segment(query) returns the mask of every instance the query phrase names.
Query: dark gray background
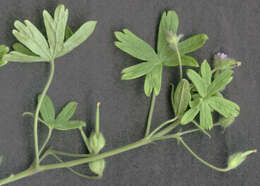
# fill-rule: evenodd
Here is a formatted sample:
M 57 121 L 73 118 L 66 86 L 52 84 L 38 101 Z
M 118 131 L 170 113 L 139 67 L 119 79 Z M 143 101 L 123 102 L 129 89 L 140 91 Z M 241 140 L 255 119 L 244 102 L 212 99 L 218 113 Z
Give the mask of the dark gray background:
M 74 100 L 80 103 L 75 118 L 88 121 L 88 133 L 94 122 L 95 105 L 98 100 L 102 102 L 101 128 L 107 140 L 106 150 L 112 149 L 140 139 L 143 135 L 150 99 L 145 97 L 143 90 L 143 78 L 137 80 L 125 81 L 120 81 L 120 70 L 139 61 L 122 52 L 113 45 L 114 37 L 112 32 L 128 28 L 153 46 L 155 46 L 159 20 L 163 11 L 173 9 L 178 13 L 180 20 L 179 32 L 185 34 L 185 37 L 198 33 L 205 33 L 209 36 L 209 40 L 204 47 L 192 55 L 200 61 L 204 59 L 211 59 L 214 52 L 223 51 L 232 57 L 243 62 L 242 66 L 236 71 L 234 80 L 226 92 L 226 96 L 237 102 L 241 107 L 241 113 L 235 124 L 224 133 L 219 129 L 212 131 L 212 139 L 208 140 L 207 136 L 200 134 L 192 135 L 185 137 L 186 142 L 205 159 L 217 166 L 224 167 L 229 153 L 260 147 L 260 140 L 259 109 L 260 50 L 260 2 L 256 0 L 245 1 L 207 0 L 196 1 L 192 0 L 179 1 L 175 0 L 130 0 L 126 1 L 118 0 L 62 0 L 58 1 L 44 0 L 9 0 L 0 2 L 0 38 L 1 44 L 11 45 L 15 40 L 11 33 L 14 21 L 28 19 L 43 30 L 42 10 L 46 9 L 52 13 L 57 4 L 64 3 L 70 12 L 69 24 L 74 31 L 86 20 L 98 20 L 98 24 L 94 33 L 86 42 L 69 54 L 56 60 L 56 74 L 52 85 L 48 93 L 53 99 L 57 109 L 61 108 L 68 100 Z M 65 169 L 41 173 L 8 185 L 74 186 L 102 186 L 171 186 L 253 186 L 260 185 L 259 171 L 260 159 L 258 154 L 253 155 L 239 168 L 228 173 L 219 173 L 204 166 L 191 156 L 183 147 L 172 140 L 160 142 L 107 159 L 107 166 L 102 180 L 95 181 L 82 179 L 73 175 Z M 35 107 L 36 96 L 42 89 L 48 77 L 49 68 L 47 64 L 33 64 L 29 65 L 11 63 L 0 69 L 0 122 L 1 126 L 0 135 L 0 153 L 5 157 L 0 173 L 1 178 L 23 170 L 31 163 L 33 156 L 33 129 L 32 118 L 22 118 L 23 111 L 33 111 Z M 157 99 L 153 122 L 153 126 L 173 116 L 169 103 L 169 82 L 177 82 L 178 72 L 177 68 L 165 68 L 163 77 L 162 90 L 160 95 Z M 78 130 L 69 132 L 56 132 L 51 144 L 55 149 L 73 152 L 85 152 Z M 46 127 L 40 125 L 40 141 L 42 141 L 47 133 Z M 79 168 L 83 171 L 88 171 L 86 165 Z

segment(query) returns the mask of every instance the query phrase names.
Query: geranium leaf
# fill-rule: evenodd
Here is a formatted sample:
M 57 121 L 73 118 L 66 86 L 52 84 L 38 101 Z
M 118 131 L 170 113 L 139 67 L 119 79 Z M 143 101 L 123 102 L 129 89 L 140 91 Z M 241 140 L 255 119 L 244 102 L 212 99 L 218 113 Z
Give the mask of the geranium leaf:
M 56 121 L 68 121 L 74 114 L 76 110 L 78 103 L 76 102 L 69 102 L 62 110 L 58 115 L 56 119 Z

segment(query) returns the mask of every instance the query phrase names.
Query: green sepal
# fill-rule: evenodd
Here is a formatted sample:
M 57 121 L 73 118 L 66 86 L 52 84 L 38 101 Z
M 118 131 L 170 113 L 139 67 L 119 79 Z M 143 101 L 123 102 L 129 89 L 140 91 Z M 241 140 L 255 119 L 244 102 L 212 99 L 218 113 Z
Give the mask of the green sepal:
M 105 168 L 105 164 L 106 164 L 104 159 L 100 159 L 100 160 L 93 161 L 88 164 L 91 171 L 96 174 L 100 176 L 104 175 L 103 174 L 103 172 Z

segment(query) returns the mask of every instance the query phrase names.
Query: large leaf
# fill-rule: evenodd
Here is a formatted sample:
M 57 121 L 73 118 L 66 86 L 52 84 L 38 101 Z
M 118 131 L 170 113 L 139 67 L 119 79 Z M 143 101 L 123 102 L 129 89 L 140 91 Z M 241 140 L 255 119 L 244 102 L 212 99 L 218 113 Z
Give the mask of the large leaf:
M 81 127 L 85 127 L 86 125 L 86 123 L 82 121 L 74 120 L 70 121 L 55 121 L 54 126 L 55 129 L 60 130 L 69 130 L 76 129 Z
M 190 79 L 196 88 L 199 93 L 202 97 L 206 96 L 207 92 L 207 90 L 204 82 L 200 75 L 198 73 L 191 69 L 188 69 L 187 71 L 187 75 Z
M 55 110 L 52 100 L 46 95 L 43 99 L 40 109 L 40 113 L 42 117 L 42 119 L 48 123 L 50 123 L 54 121 L 55 119 Z M 42 96 L 40 94 L 38 97 L 38 104 Z
M 97 22 L 95 21 L 89 21 L 85 23 L 70 37 L 70 38 L 66 40 L 63 46 L 63 48 L 60 53 L 57 54 L 57 58 L 58 57 L 62 56 L 68 53 L 72 50 L 78 46 L 88 38 L 93 32 L 95 28 Z
M 157 63 L 149 62 L 142 62 L 144 63 L 140 63 L 136 65 L 131 66 L 122 70 L 122 80 L 128 80 L 138 78 L 142 76 L 151 72 L 156 64 Z
M 232 116 L 237 117 L 239 114 L 239 110 L 240 110 L 239 106 L 235 103 L 231 101 L 224 98 L 219 97 L 215 96 L 214 96 L 207 99 L 207 103 L 215 110 L 225 117 L 229 117 Z
M 191 57 L 192 56 L 183 55 L 181 56 L 182 64 L 183 66 L 187 66 L 198 67 L 199 65 L 195 58 Z M 179 65 L 178 58 L 177 54 L 173 53 L 173 54 L 163 61 L 163 64 L 166 66 L 177 66 Z
M 168 31 L 172 31 L 176 33 L 177 33 L 178 26 L 179 22 L 178 16 L 175 11 L 167 11 L 169 12 L 164 12 L 161 18 L 160 24 L 159 26 L 158 41 L 157 46 L 158 54 L 163 58 L 167 58 L 170 54 L 171 56 L 172 51 L 169 46 L 167 41 L 166 40 L 166 34 Z
M 138 37 L 130 31 L 126 29 L 124 29 L 123 32 L 115 32 L 115 36 L 119 40 L 115 42 L 115 45 L 123 51 L 131 55 L 136 58 L 146 61 L 159 61 L 158 57 L 153 48 L 144 41 Z
M 232 70 L 227 70 L 222 72 L 216 77 L 216 78 L 209 87 L 208 90 L 208 96 L 214 95 L 215 94 L 219 91 L 223 90 L 226 86 L 228 84 L 229 84 L 232 79 L 232 72 L 233 74 Z
M 213 127 L 213 123 L 212 119 L 211 110 L 209 106 L 206 102 L 202 102 L 200 105 L 200 126 L 204 129 L 211 129 Z
M 174 106 L 175 115 L 178 116 L 179 116 L 183 115 L 186 110 L 188 105 L 191 98 L 190 91 L 190 86 L 189 82 L 185 79 L 182 79 L 179 83 L 175 91 L 173 104 Z
M 181 54 L 186 54 L 194 51 L 202 47 L 207 40 L 208 39 L 207 35 L 203 34 L 198 34 L 196 35 L 191 37 L 179 43 L 178 47 Z
M 56 119 L 56 121 L 67 121 L 72 117 L 76 110 L 78 103 L 76 102 L 69 102 L 62 110 L 58 115 Z
M 46 40 L 42 34 L 30 21 L 26 20 L 25 19 L 25 24 L 24 24 L 19 21 L 15 21 L 14 25 L 16 29 L 13 30 L 13 34 L 17 39 L 19 41 L 28 48 L 34 53 L 40 56 L 45 60 L 48 61 L 51 59 L 50 51 Z
M 198 106 L 191 108 L 187 111 L 186 111 L 181 120 L 181 124 L 183 125 L 187 124 L 193 120 L 197 115 L 198 114 L 200 109 L 200 105 L 196 105 Z

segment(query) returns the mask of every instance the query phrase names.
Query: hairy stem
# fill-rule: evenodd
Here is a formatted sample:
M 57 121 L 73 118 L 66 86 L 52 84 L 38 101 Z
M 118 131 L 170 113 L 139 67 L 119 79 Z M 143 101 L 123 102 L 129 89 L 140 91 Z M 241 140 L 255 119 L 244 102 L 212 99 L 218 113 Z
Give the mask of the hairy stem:
M 44 98 L 49 88 L 53 78 L 55 69 L 54 62 L 55 61 L 50 61 L 50 74 L 47 82 L 41 94 L 41 96 L 37 105 L 34 120 L 34 137 L 35 155 L 35 166 L 37 167 L 39 164 L 39 153 L 38 136 L 38 121 L 40 109 Z
M 151 103 L 149 112 L 148 116 L 147 125 L 146 129 L 145 136 L 148 136 L 150 131 L 152 118 L 155 105 L 156 95 L 154 90 L 153 90 Z

